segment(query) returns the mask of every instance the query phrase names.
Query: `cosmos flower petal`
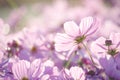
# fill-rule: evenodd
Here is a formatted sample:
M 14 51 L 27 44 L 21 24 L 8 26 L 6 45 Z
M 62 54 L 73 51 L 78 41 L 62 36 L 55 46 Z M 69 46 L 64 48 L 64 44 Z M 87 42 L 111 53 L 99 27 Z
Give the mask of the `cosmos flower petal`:
M 24 60 L 20 60 L 19 62 L 13 63 L 12 70 L 13 74 L 15 78 L 16 79 L 20 80 L 25 77 L 28 77 L 28 71 L 27 71 L 30 66 L 30 63 L 29 62 Z
M 40 59 L 36 59 L 31 63 L 30 70 L 31 75 L 34 79 L 36 77 L 40 77 L 43 73 L 44 72 L 44 68 Z
M 94 33 L 98 28 L 96 25 L 96 20 L 92 17 L 86 17 L 82 19 L 80 24 L 79 25 L 81 32 L 82 35 L 86 35 L 87 36 Z
M 60 52 L 63 51 L 67 51 L 71 49 L 73 49 L 71 48 L 75 45 L 74 42 L 70 42 L 72 43 L 61 44 L 57 44 L 56 42 L 55 47 L 56 51 Z
M 107 40 L 103 37 L 101 37 L 99 38 L 91 44 L 91 50 L 93 53 L 104 52 L 106 52 L 104 51 L 108 48 L 105 46 L 105 40 Z
M 71 21 L 64 23 L 64 27 L 65 33 L 66 33 L 70 36 L 78 36 L 80 32 L 79 33 L 79 28 L 75 22 Z
M 117 45 L 120 41 L 120 33 L 111 33 L 110 36 L 110 40 L 112 40 L 113 45 Z
M 79 80 L 77 79 L 83 80 L 85 79 L 86 78 L 81 76 L 85 76 L 85 74 L 83 70 L 82 69 L 82 68 L 75 66 L 70 68 L 70 73 L 74 80 Z M 82 77 L 82 78 L 81 79 L 81 77 Z M 83 78 L 84 78 L 84 79 L 83 79 Z
M 74 45 L 68 53 L 66 57 L 66 60 L 69 60 L 72 55 L 73 54 L 75 54 L 73 52 L 77 50 L 78 46 L 76 45 Z
M 55 42 L 58 43 L 64 43 L 62 44 L 67 43 L 71 43 L 69 42 L 73 41 L 73 38 L 69 36 L 66 34 L 57 33 L 55 37 Z

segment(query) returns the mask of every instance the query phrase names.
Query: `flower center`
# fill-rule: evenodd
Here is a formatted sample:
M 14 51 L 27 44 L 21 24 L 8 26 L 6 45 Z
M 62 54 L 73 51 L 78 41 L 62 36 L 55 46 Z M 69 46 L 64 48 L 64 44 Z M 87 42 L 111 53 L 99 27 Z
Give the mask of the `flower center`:
M 31 48 L 31 52 L 34 52 L 32 53 L 37 52 L 37 50 L 36 46 L 34 46 Z
M 8 58 L 9 57 L 11 57 L 15 55 L 19 55 L 18 54 L 21 49 L 21 46 L 16 42 L 18 41 L 13 40 L 12 43 L 8 43 L 7 46 L 8 46 L 6 50 Z
M 106 40 L 105 43 L 106 46 L 108 46 L 108 49 L 107 53 L 113 56 L 118 53 L 116 49 L 110 49 L 111 44 L 112 46 L 112 41 L 110 40 Z
M 22 80 L 30 80 L 28 78 L 24 77 L 23 76 Z
M 108 46 L 112 45 L 112 41 L 110 40 L 106 40 L 105 43 L 106 46 Z
M 108 49 L 108 54 L 109 54 L 113 56 L 118 53 L 116 49 L 110 49 L 109 51 Z
M 84 42 L 82 41 L 86 38 L 83 34 L 83 36 L 80 36 L 76 37 L 75 41 L 76 41 L 77 44 Z

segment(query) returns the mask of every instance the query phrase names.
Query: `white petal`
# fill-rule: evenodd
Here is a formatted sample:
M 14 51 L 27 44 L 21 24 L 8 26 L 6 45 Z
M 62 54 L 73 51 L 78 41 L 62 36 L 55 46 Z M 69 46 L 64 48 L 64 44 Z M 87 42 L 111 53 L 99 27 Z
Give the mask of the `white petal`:
M 99 52 L 106 52 L 104 51 L 108 48 L 105 46 L 105 40 L 107 40 L 103 37 L 101 37 L 99 38 L 91 44 L 91 51 L 95 54 Z
M 50 76 L 51 75 L 46 74 L 42 76 L 41 80 L 48 80 Z
M 76 67 L 71 67 L 70 70 L 71 75 L 73 78 L 75 80 L 81 79 L 82 76 L 86 76 L 82 74 L 84 74 L 83 70 L 79 67 L 75 66 Z
M 67 55 L 66 58 L 67 61 L 71 56 L 73 54 L 75 53 L 73 53 L 76 49 L 77 51 L 78 45 L 74 45 L 70 50 Z
M 111 33 L 110 36 L 110 40 L 112 40 L 112 42 L 115 46 L 116 45 L 120 42 L 120 33 Z
M 57 35 L 55 37 L 55 43 L 69 43 L 74 40 L 73 39 L 73 38 L 69 36 L 66 34 L 57 33 Z
M 79 33 L 79 28 L 75 22 L 71 21 L 64 23 L 64 29 L 67 34 L 74 37 L 78 36 L 80 32 Z
M 76 44 L 72 42 L 71 43 L 61 44 L 55 44 L 55 47 L 56 51 L 60 52 L 63 51 L 67 51 L 71 49 L 72 49 L 72 47 Z
M 64 73 L 68 76 L 70 76 L 70 71 L 69 70 L 65 68 L 64 71 Z
M 81 21 L 80 25 L 79 25 L 82 35 L 89 35 L 93 33 L 97 30 L 98 27 L 96 26 L 96 22 L 93 17 L 85 17 L 87 18 L 83 18 Z

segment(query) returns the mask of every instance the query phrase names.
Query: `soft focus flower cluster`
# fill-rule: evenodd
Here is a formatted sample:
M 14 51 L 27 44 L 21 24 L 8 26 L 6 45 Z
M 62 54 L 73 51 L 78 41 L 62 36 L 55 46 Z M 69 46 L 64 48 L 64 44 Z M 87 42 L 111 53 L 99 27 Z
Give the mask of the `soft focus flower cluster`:
M 119 0 L 83 0 L 78 0 L 77 4 L 82 4 L 75 6 L 69 5 L 68 0 L 56 0 L 50 5 L 46 5 L 36 4 L 31 7 L 31 11 L 33 14 L 31 15 L 29 10 L 24 6 L 21 7 L 14 10 L 10 13 L 9 17 L 5 20 L 1 18 L 0 21 L 0 80 L 120 80 L 120 21 L 120 9 L 119 11 L 120 4 Z

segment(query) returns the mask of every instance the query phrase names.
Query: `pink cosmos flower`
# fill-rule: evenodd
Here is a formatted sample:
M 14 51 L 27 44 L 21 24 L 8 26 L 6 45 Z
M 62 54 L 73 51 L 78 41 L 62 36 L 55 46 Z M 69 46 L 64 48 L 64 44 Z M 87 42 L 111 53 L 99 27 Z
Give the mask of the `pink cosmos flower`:
M 42 74 L 43 74 L 44 70 L 44 68 L 42 64 L 40 59 L 37 59 L 35 60 L 31 63 L 25 60 L 21 60 L 15 63 L 13 63 L 12 70 L 13 74 L 15 79 L 20 80 L 29 80 L 30 79 L 35 80 L 39 79 Z
M 95 33 L 98 28 L 98 26 L 96 24 L 96 20 L 92 17 L 85 17 L 87 18 L 83 18 L 80 23 L 79 26 L 73 21 L 71 21 L 64 23 L 64 27 L 65 33 L 57 33 L 56 37 L 55 38 L 55 47 L 56 51 L 60 52 L 63 51 L 69 51 L 68 56 L 69 57 L 73 51 L 77 50 L 77 49 L 84 40 L 88 40 L 91 36 L 91 34 Z
M 18 55 L 20 59 L 31 60 L 31 59 L 34 60 L 36 58 L 41 58 L 48 57 L 45 55 L 49 53 L 46 52 L 46 48 L 44 44 L 45 44 L 45 40 L 43 36 L 44 35 L 40 35 L 42 34 L 38 31 L 27 30 L 29 29 L 27 28 L 26 28 L 22 31 L 22 35 L 19 39 L 21 47 L 22 45 L 22 49 L 19 54 L 20 55 Z
M 66 69 L 64 70 L 64 74 L 67 80 L 69 79 L 72 80 L 72 79 L 75 80 L 85 80 L 85 73 L 82 69 L 82 68 L 75 66 L 73 67 L 71 67 L 70 70 Z
M 102 54 L 101 56 L 98 54 L 101 53 L 106 53 L 112 55 L 113 56 L 117 54 L 120 50 L 120 33 L 111 33 L 110 37 L 108 38 L 110 39 L 107 39 L 103 37 L 98 38 L 98 39 L 91 44 L 91 51 L 96 54 L 93 55 L 96 55 L 99 57 L 104 56 Z M 107 54 L 105 54 L 105 55 L 106 55 Z M 98 56 L 98 55 L 99 55 L 99 56 Z
M 105 71 L 108 76 L 116 80 L 119 80 L 120 78 L 120 61 L 119 63 L 120 59 L 120 33 L 111 33 L 110 37 L 108 38 L 110 39 L 107 39 L 103 37 L 98 38 L 95 42 L 92 43 L 91 48 L 91 49 L 94 54 L 98 58 L 99 62 Z

